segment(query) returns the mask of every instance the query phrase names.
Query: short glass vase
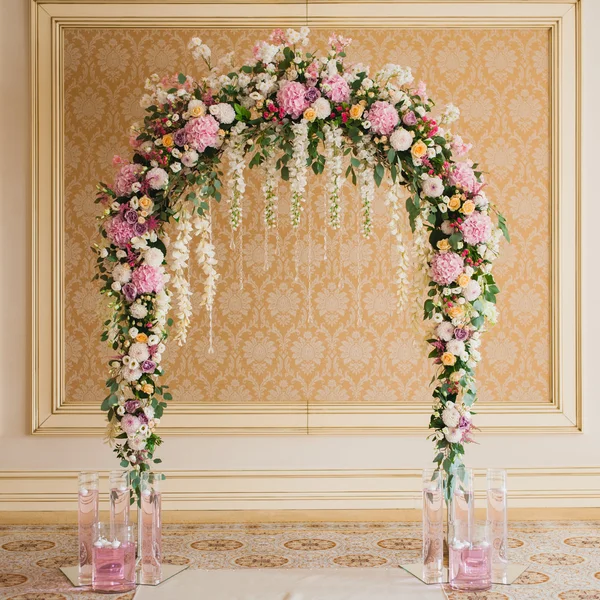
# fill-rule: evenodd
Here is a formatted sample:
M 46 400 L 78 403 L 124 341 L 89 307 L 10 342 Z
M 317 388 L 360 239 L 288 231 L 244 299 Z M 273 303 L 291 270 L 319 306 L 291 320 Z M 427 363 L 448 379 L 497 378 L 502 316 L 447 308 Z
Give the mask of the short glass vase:
M 97 592 L 127 592 L 135 589 L 136 577 L 135 542 L 135 533 L 133 527 L 128 525 L 121 525 L 99 522 L 94 527 L 92 555 L 92 589 Z
M 477 522 L 459 519 L 451 522 L 449 529 L 450 533 L 448 544 L 449 548 L 449 583 L 452 590 L 467 591 L 485 591 L 491 589 L 492 583 L 492 547 L 489 540 L 489 522 Z

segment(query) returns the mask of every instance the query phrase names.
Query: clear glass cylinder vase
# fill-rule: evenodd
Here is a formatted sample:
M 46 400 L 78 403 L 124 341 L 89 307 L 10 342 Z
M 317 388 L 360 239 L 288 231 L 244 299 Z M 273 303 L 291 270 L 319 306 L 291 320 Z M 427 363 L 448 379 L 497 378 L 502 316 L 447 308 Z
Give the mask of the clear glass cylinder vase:
M 490 525 L 490 541 L 492 548 L 492 571 L 495 581 L 503 581 L 507 578 L 508 558 L 508 538 L 507 515 L 507 483 L 506 471 L 501 469 L 488 469 L 487 474 L 487 519 Z
M 120 526 L 125 526 L 129 525 L 130 519 L 130 501 L 131 497 L 129 471 L 111 471 L 109 475 L 109 489 L 110 511 L 110 526 L 112 530 Z
M 78 530 L 79 552 L 79 586 L 87 586 L 92 584 L 92 557 L 93 537 L 94 527 L 98 521 L 99 497 L 99 477 L 97 472 L 80 472 L 78 479 Z
M 140 480 L 140 505 L 141 535 L 141 577 L 142 583 L 151 584 L 160 583 L 162 576 L 162 543 L 161 502 L 161 491 L 164 474 L 155 472 L 142 472 Z
M 423 536 L 423 564 L 424 574 L 428 579 L 441 577 L 443 573 L 444 501 L 443 494 L 444 484 L 442 474 L 439 469 L 427 469 L 423 471 L 422 484 L 422 501 L 423 507 L 422 514 Z
M 491 558 L 491 545 L 489 541 L 489 522 L 477 522 L 456 518 L 449 525 L 449 568 L 448 581 L 452 589 L 462 591 L 483 591 L 491 589 L 492 583 Z

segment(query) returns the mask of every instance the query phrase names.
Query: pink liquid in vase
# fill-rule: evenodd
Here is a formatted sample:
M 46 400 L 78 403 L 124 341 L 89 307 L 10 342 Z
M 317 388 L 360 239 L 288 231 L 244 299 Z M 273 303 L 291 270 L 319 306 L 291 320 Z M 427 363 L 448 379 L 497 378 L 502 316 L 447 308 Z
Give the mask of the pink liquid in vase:
M 467 590 L 471 591 L 484 590 L 490 590 L 492 583 L 492 549 L 490 545 L 485 542 L 480 545 L 456 545 L 458 546 L 451 545 L 449 549 L 449 578 L 450 586 L 456 590 Z
M 78 502 L 78 526 L 79 548 L 79 584 L 83 586 L 92 584 L 92 548 L 93 528 L 98 519 L 98 511 L 99 493 L 97 489 L 88 489 L 80 487 Z
M 93 587 L 94 591 L 117 592 L 131 591 L 135 588 L 135 542 L 124 542 L 115 548 L 113 545 L 103 546 L 94 546 L 93 551 Z
M 161 528 L 161 494 L 150 489 L 145 489 L 141 495 L 142 542 L 142 551 L 141 555 L 142 569 L 142 581 L 145 583 L 151 583 L 160 582 L 162 575 L 162 551 Z

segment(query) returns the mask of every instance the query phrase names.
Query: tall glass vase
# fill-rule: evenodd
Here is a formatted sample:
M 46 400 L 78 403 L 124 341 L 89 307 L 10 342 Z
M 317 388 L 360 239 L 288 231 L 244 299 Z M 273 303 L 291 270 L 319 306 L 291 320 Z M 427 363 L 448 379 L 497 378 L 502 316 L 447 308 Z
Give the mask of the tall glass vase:
M 111 471 L 109 475 L 109 489 L 110 511 L 110 529 L 113 531 L 120 527 L 129 525 L 130 517 L 130 501 L 131 495 L 130 490 L 129 471 Z
M 78 491 L 78 529 L 79 551 L 79 586 L 87 586 L 92 584 L 92 558 L 93 536 L 94 527 L 98 521 L 99 493 L 98 485 L 99 479 L 97 472 L 79 472 Z
M 162 577 L 161 499 L 161 485 L 164 478 L 163 473 L 151 472 L 144 472 L 141 475 L 140 488 L 141 548 L 141 582 L 147 584 L 155 584 L 160 582 Z
M 508 563 L 507 500 L 506 471 L 501 469 L 488 469 L 487 474 L 487 519 L 490 525 L 490 536 L 492 548 L 492 570 L 495 581 L 505 581 L 507 574 Z
M 423 561 L 424 575 L 428 580 L 443 576 L 443 542 L 444 534 L 443 527 L 444 517 L 443 478 L 440 469 L 425 469 L 423 473 L 422 483 L 423 509 L 422 515 L 423 527 Z

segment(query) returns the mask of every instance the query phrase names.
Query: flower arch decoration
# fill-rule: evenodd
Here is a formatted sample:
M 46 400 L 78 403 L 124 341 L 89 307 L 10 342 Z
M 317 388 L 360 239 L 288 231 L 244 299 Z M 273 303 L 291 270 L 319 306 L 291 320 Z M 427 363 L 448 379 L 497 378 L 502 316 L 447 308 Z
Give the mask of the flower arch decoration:
M 424 83 L 414 87 L 410 69 L 388 64 L 370 77 L 368 67 L 345 62 L 349 39 L 332 34 L 328 53 L 321 57 L 307 51 L 309 29 L 274 31 L 269 40 L 256 43 L 253 60 L 235 70 L 230 54 L 221 61 L 221 68 L 211 66 L 211 50 L 196 37 L 188 45 L 195 59 L 204 62 L 209 74 L 198 80 L 183 74 L 171 77 L 150 76 L 146 84 L 144 125 L 133 126 L 130 141 L 134 154 L 130 163 L 116 156 L 113 162 L 118 169 L 113 186 L 99 183 L 97 200 L 105 207 L 98 224 L 102 240 L 95 247 L 101 292 L 109 297 L 112 316 L 104 324 L 103 337 L 117 354 L 110 361 L 109 393 L 101 405 L 108 417 L 108 438 L 124 468 L 133 468 L 133 488 L 139 492 L 139 474 L 161 460 L 154 456 L 161 439 L 156 431 L 171 395 L 159 379 L 163 374 L 161 361 L 169 331 L 178 343 L 184 344 L 191 317 L 191 292 L 188 277 L 192 238 L 198 239 L 195 252 L 203 277 L 202 305 L 209 311 L 212 343 L 212 310 L 219 276 L 212 238 L 211 203 L 225 196 L 233 233 L 242 226 L 246 167 L 264 169 L 264 224 L 267 231 L 278 226 L 278 178 L 290 182 L 290 225 L 298 229 L 305 206 L 308 168 L 318 175 L 326 171 L 328 226 L 338 230 L 342 221 L 341 188 L 348 178 L 359 188 L 363 237 L 368 238 L 372 228 L 371 205 L 376 189 L 385 181 L 391 231 L 398 253 L 395 273 L 399 308 L 405 305 L 411 292 L 420 300 L 427 289 L 423 318 L 431 322 L 430 355 L 438 369 L 432 380 L 434 403 L 429 425 L 436 452 L 434 462 L 448 472 L 463 460 L 464 444 L 472 441 L 473 425 L 471 408 L 476 399 L 475 369 L 482 330 L 497 320 L 496 296 L 499 291 L 491 272 L 502 234 L 509 239 L 505 220 L 486 198 L 482 174 L 466 156 L 471 146 L 446 128 L 459 116 L 452 104 L 434 119 Z M 404 242 L 401 224 L 406 209 L 413 234 L 412 251 Z M 177 237 L 172 241 L 164 227 L 174 220 Z M 408 262 L 416 264 L 417 274 L 409 281 Z M 172 302 L 176 308 L 176 320 L 168 317 Z M 491 221 L 490 212 L 497 213 L 497 226 Z M 408 193 L 404 210 L 401 189 Z

